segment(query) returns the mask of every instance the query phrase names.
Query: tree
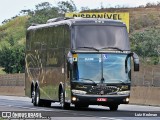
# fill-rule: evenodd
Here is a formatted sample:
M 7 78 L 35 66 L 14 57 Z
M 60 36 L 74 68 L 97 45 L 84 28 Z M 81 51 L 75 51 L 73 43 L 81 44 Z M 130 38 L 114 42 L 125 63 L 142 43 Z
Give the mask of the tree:
M 159 58 L 158 60 L 159 55 L 157 51 L 158 47 L 159 44 L 160 46 L 160 29 L 149 29 L 151 30 L 147 30 L 143 32 L 135 33 L 130 36 L 131 44 L 132 51 L 134 51 L 140 55 L 142 57 L 143 61 L 146 61 L 147 58 L 149 62 L 150 61 L 151 64 L 158 64 Z
M 21 10 L 21 13 L 26 15 L 30 16 L 27 23 L 26 27 L 28 27 L 32 25 L 34 23 L 38 24 L 42 24 L 46 23 L 48 19 L 55 18 L 59 16 L 58 7 L 53 7 L 50 3 L 46 2 L 42 2 L 44 3 L 37 4 L 35 7 L 35 10 L 31 10 L 29 9 L 25 10 Z
M 28 21 L 27 26 L 28 27 L 34 23 L 38 24 L 42 24 L 46 23 L 48 19 L 50 19 L 58 17 L 64 17 L 64 14 L 67 12 L 72 12 L 76 11 L 76 7 L 73 1 L 71 0 L 70 2 L 66 1 L 64 1 L 58 2 L 57 8 L 56 6 L 52 6 L 50 3 L 46 2 L 41 3 L 35 6 L 35 10 L 28 10 L 30 9 L 25 10 L 21 10 L 21 13 L 27 15 L 31 16 L 30 17 Z
M 61 14 L 65 14 L 67 12 L 73 12 L 77 10 L 76 6 L 72 0 L 69 1 L 71 2 L 67 1 L 62 1 L 58 2 L 58 5 L 59 11 Z
M 20 73 L 18 72 L 22 73 L 24 72 L 25 60 L 24 61 L 25 57 L 24 46 L 20 45 L 16 45 L 16 46 L 8 48 L 9 47 L 3 47 L 1 51 L 0 52 L 1 56 L 0 54 L 0 66 L 2 66 L 3 67 L 5 72 L 8 73 Z

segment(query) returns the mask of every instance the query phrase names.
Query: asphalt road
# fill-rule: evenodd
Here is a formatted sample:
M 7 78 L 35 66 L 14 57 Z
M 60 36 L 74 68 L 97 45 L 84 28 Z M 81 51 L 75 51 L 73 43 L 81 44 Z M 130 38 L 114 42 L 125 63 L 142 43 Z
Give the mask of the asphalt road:
M 28 115 L 29 115 L 33 113 L 35 114 L 33 115 L 39 115 L 44 117 L 44 119 L 49 119 L 51 116 L 51 119 L 56 120 L 102 120 L 148 120 L 160 120 L 160 107 L 151 106 L 133 105 L 127 104 L 129 105 L 120 105 L 118 111 L 112 112 L 114 111 L 109 111 L 109 109 L 108 107 L 100 106 L 89 106 L 89 108 L 85 109 L 81 109 L 77 110 L 73 104 L 69 110 L 62 110 L 59 103 L 52 103 L 52 106 L 47 108 L 48 107 L 36 107 L 32 105 L 31 100 L 30 98 L 26 97 L 5 96 L 0 96 L 0 117 L 3 113 L 3 116 L 5 116 L 7 112 L 12 114 L 12 117 L 19 114 L 20 115 L 22 116 L 27 114 Z M 39 116 L 37 116 L 38 119 Z M 47 117 L 48 115 L 49 117 L 49 118 Z

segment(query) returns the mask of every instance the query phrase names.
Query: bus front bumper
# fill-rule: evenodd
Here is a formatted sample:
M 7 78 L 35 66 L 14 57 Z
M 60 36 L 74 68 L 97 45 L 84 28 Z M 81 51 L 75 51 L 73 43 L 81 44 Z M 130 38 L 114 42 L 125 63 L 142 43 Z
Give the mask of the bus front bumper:
M 129 102 L 129 97 L 131 96 L 127 95 L 72 95 L 72 104 L 80 103 L 81 104 L 96 105 L 107 105 L 105 106 L 112 104 L 128 104 Z

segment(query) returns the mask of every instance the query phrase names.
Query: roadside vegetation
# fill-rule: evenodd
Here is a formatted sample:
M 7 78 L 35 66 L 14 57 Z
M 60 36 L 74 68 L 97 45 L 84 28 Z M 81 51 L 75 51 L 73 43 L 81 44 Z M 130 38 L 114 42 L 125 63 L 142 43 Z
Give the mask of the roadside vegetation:
M 20 12 L 21 16 L 17 15 L 8 20 L 4 20 L 2 25 L 0 27 L 0 66 L 2 67 L 0 70 L 0 74 L 9 73 L 23 73 L 25 64 L 24 60 L 25 56 L 25 38 L 26 30 L 30 25 L 35 24 L 41 24 L 46 23 L 47 20 L 52 18 L 59 17 L 63 17 L 66 12 L 72 12 L 77 11 L 76 5 L 74 4 L 72 0 L 65 2 L 63 1 L 58 3 L 57 6 L 52 6 L 50 3 L 46 2 L 36 5 L 34 10 L 26 9 L 28 10 L 21 10 Z M 160 9 L 160 3 L 147 3 L 146 6 L 140 6 L 136 8 L 129 8 L 121 6 L 117 6 L 114 8 L 108 8 L 102 5 L 99 9 L 93 10 L 88 9 L 90 8 L 85 7 L 81 8 L 81 12 L 129 12 L 130 14 L 130 35 L 129 33 L 131 45 L 132 50 L 136 52 L 140 55 L 142 60 L 146 64 L 156 65 L 160 63 L 159 59 L 159 55 L 158 51 L 160 46 L 160 17 L 159 13 Z
M 25 52 L 24 54 L 25 44 L 25 38 L 26 28 L 25 28 L 28 17 L 26 16 L 18 17 L 17 17 L 9 22 L 6 23 L 1 26 L 0 27 L 0 66 L 4 68 L 2 72 L 0 72 L 1 73 L 15 73 L 24 72 L 24 60 Z
M 63 13 L 76 11 L 76 7 L 72 1 L 68 2 L 69 1 L 66 2 L 62 1 L 61 3 L 60 1 L 56 7 L 47 2 L 42 3 L 35 6 L 35 10 L 21 10 L 20 13 L 24 16 L 20 16 L 16 15 L 17 16 L 10 18 L 12 19 L 5 20 L 4 19 L 3 24 L 4 25 L 0 26 L 0 66 L 2 67 L 0 70 L 1 71 L 0 73 L 24 73 L 25 65 L 25 44 L 26 38 L 25 40 L 26 29 L 31 25 L 34 23 L 35 24 L 41 24 L 46 23 L 48 19 L 57 17 L 61 17 L 65 15 Z

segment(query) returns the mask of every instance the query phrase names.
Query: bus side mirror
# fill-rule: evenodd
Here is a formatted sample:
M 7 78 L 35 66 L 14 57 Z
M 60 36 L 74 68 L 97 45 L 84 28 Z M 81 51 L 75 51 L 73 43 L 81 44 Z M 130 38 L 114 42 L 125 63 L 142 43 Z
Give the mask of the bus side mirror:
M 69 70 L 72 71 L 73 69 L 73 64 L 69 63 Z
M 134 71 L 139 71 L 139 58 L 137 54 L 133 52 L 133 56 L 132 54 L 134 65 Z
M 71 77 L 70 76 L 70 71 L 74 70 L 73 69 L 73 65 L 69 62 L 67 62 L 67 78 Z

